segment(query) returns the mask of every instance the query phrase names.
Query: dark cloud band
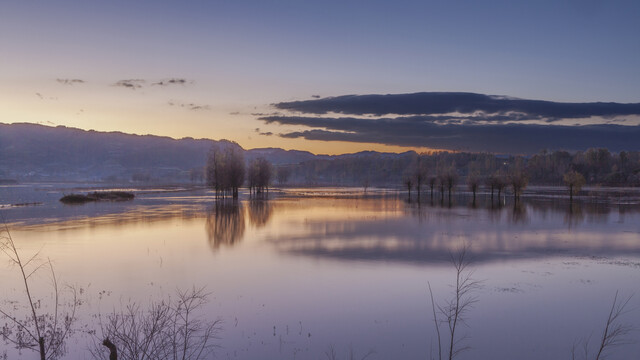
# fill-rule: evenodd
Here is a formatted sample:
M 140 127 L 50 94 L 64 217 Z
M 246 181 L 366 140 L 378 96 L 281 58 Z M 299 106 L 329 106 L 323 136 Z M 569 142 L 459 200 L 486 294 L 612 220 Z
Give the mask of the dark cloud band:
M 484 151 L 502 153 L 534 153 L 544 148 L 549 149 L 583 150 L 592 147 L 606 147 L 613 151 L 628 150 L 640 150 L 640 126 L 624 126 L 619 123 L 636 124 L 640 113 L 640 103 L 627 104 L 608 102 L 573 103 L 520 99 L 510 97 L 460 92 L 423 92 L 408 94 L 368 95 L 351 95 L 278 103 L 273 106 L 285 113 L 273 116 L 258 115 L 260 120 L 270 123 L 310 127 L 305 131 L 286 132 L 278 135 L 287 138 L 302 138 L 310 140 L 355 142 L 480 152 Z M 552 123 L 569 118 L 580 125 L 561 125 Z M 338 117 L 325 116 L 332 113 L 345 115 Z
M 311 130 L 279 134 L 285 138 L 303 138 L 308 140 L 341 141 L 419 147 L 478 152 L 484 151 L 499 153 L 535 153 L 542 149 L 583 150 L 592 147 L 606 147 L 613 151 L 628 150 L 640 150 L 640 126 L 627 126 L 608 124 L 573 126 L 526 124 L 471 125 L 461 124 L 448 124 L 442 125 L 431 122 L 420 122 L 412 118 L 382 119 L 331 118 L 293 117 L 272 117 L 261 118 L 266 122 L 293 125 L 300 125 L 316 128 Z
M 567 118 L 582 118 L 596 116 L 605 117 L 627 115 L 640 115 L 640 103 L 623 104 L 610 102 L 568 103 L 538 100 L 519 99 L 501 96 L 459 92 L 422 92 L 409 94 L 367 95 L 349 95 L 301 101 L 285 102 L 274 104 L 277 109 L 313 114 L 338 113 L 352 115 L 361 115 L 370 114 L 380 116 L 391 114 L 404 115 L 426 115 L 456 113 L 467 114 L 498 114 L 519 113 L 522 118 L 544 118 L 548 120 Z

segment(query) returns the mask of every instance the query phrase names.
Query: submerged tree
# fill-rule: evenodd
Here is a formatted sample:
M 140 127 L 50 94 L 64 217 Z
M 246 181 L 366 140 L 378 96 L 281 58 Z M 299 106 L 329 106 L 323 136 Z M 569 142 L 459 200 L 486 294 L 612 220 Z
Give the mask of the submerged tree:
M 0 334 L 5 342 L 14 346 L 19 350 L 27 349 L 38 353 L 40 360 L 58 359 L 66 353 L 66 341 L 74 332 L 73 325 L 76 320 L 76 309 L 80 305 L 75 288 L 67 286 L 67 291 L 63 292 L 59 287 L 57 278 L 51 261 L 39 261 L 37 253 L 25 261 L 21 256 L 5 222 L 0 230 L 0 249 L 9 259 L 10 263 L 18 269 L 23 287 L 25 299 L 17 304 L 25 305 L 11 305 L 11 311 L 0 307 L 0 315 L 6 322 L 0 330 Z M 51 280 L 51 295 L 53 299 L 52 305 L 41 298 L 36 298 L 33 280 L 38 273 L 45 268 L 49 269 Z M 19 314 L 22 310 L 25 314 Z
M 510 184 L 511 184 L 515 200 L 519 200 L 520 196 L 526 187 L 528 183 L 528 180 L 526 176 L 522 173 L 514 173 L 510 175 L 509 180 Z
M 421 189 L 423 184 L 427 179 L 427 168 L 424 162 L 421 157 L 418 157 L 416 162 L 413 166 L 412 172 L 412 176 L 414 180 L 417 193 L 418 202 L 420 202 L 421 196 Z
M 473 196 L 473 204 L 477 203 L 476 202 L 476 193 L 478 189 L 480 184 L 480 180 L 479 176 L 475 173 L 471 174 L 467 177 L 467 184 L 470 191 L 471 189 Z
M 437 182 L 437 177 L 433 176 L 431 176 L 430 178 L 429 176 L 428 182 L 430 190 L 430 197 L 432 200 L 433 196 L 433 191 L 435 186 Z
M 446 169 L 442 176 L 442 180 L 444 183 L 448 191 L 448 195 L 449 201 L 451 201 L 451 197 L 452 191 L 458 179 L 458 176 L 455 167 L 456 166 L 452 164 L 448 169 Z
M 229 191 L 234 199 L 238 198 L 238 191 L 244 182 L 245 174 L 244 156 L 240 149 L 234 146 L 228 146 L 224 148 L 214 144 L 209 152 L 205 169 L 206 184 L 215 190 L 217 196 L 225 196 Z
M 407 187 L 408 195 L 408 200 L 411 201 L 411 190 L 413 186 L 413 177 L 411 176 L 406 175 L 403 179 L 403 185 Z
M 570 202 L 572 202 L 574 194 L 578 194 L 582 187 L 585 183 L 585 179 L 582 174 L 574 170 L 568 172 L 563 175 L 563 181 L 567 186 L 569 190 Z
M 273 172 L 273 167 L 271 163 L 263 157 L 259 157 L 251 162 L 248 166 L 248 172 L 249 187 L 251 191 L 255 194 L 259 194 L 267 191 L 270 184 Z

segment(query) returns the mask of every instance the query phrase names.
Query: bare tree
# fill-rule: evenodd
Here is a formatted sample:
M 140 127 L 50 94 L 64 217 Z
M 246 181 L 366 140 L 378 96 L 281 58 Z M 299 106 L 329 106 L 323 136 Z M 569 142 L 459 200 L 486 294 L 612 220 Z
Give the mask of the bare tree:
M 109 351 L 109 360 L 137 360 L 141 359 L 194 360 L 211 358 L 217 346 L 214 342 L 220 329 L 221 320 L 205 321 L 199 311 L 207 301 L 208 295 L 203 289 L 194 289 L 187 291 L 178 291 L 176 300 L 163 300 L 156 302 L 152 302 L 146 310 L 135 303 L 130 304 L 120 311 L 115 311 L 107 317 L 106 324 L 101 324 L 103 341 L 96 338 L 90 352 L 94 359 L 107 359 L 102 347 L 106 347 Z
M 479 187 L 480 183 L 480 179 L 477 173 L 471 173 L 467 178 L 467 184 L 469 188 L 469 190 L 471 190 L 473 194 L 473 204 L 477 203 L 476 202 L 476 193 Z
M 206 185 L 214 189 L 216 194 L 216 196 L 220 196 L 221 192 L 223 189 L 223 155 L 221 150 L 218 145 L 213 145 L 209 151 L 207 158 L 207 162 L 205 168 L 205 173 Z
M 230 191 L 235 200 L 238 196 L 238 189 L 244 183 L 245 171 L 244 156 L 241 150 L 234 146 L 228 146 L 223 149 L 219 145 L 214 145 L 209 152 L 205 169 L 206 181 L 207 185 L 215 190 L 217 196 L 223 196 Z
M 435 303 L 430 283 L 428 283 L 431 301 L 435 327 L 437 335 L 438 355 L 439 360 L 443 360 L 443 347 L 446 346 L 448 354 L 447 357 L 450 360 L 454 358 L 462 352 L 470 348 L 462 344 L 466 337 L 459 334 L 459 326 L 465 323 L 466 319 L 466 315 L 477 301 L 477 297 L 473 294 L 480 286 L 480 282 L 472 278 L 473 272 L 468 270 L 469 262 L 466 245 L 456 254 L 452 254 L 450 260 L 456 271 L 456 284 L 453 297 L 441 305 Z M 446 325 L 446 333 L 448 337 L 448 342 L 443 343 L 440 326 L 442 324 Z
M 620 300 L 616 291 L 603 331 L 598 344 L 597 350 L 593 359 L 598 360 L 605 358 L 605 354 L 613 348 L 632 342 L 626 337 L 636 328 L 630 325 L 620 323 L 621 318 L 628 313 L 627 307 L 632 297 L 632 295 Z M 582 359 L 586 360 L 590 359 L 590 349 L 589 338 L 578 342 L 573 345 L 572 352 L 572 360 L 577 360 L 577 349 L 579 344 L 582 343 Z
M 455 169 L 455 165 L 452 164 L 443 174 L 443 180 L 446 187 L 448 191 L 448 195 L 449 201 L 451 201 L 451 197 L 452 191 L 456 183 L 458 178 L 457 173 Z
M 411 190 L 413 186 L 413 177 L 411 176 L 404 176 L 403 180 L 403 184 L 407 187 L 408 193 L 408 198 L 410 202 L 411 200 Z
M 417 192 L 418 202 L 420 202 L 421 196 L 421 189 L 423 184 L 427 179 L 427 168 L 424 162 L 419 156 L 416 162 L 414 165 L 412 177 L 414 178 L 415 185 Z
M 0 249 L 9 259 L 10 263 L 16 267 L 19 271 L 26 301 L 20 303 L 27 305 L 12 305 L 13 310 L 0 309 L 0 314 L 6 323 L 0 330 L 0 334 L 5 342 L 14 346 L 19 350 L 28 349 L 38 353 L 41 360 L 57 359 L 66 353 L 66 341 L 74 331 L 72 326 L 76 320 L 76 309 L 80 305 L 75 288 L 67 286 L 67 292 L 63 293 L 59 288 L 58 281 L 51 260 L 40 261 L 37 253 L 25 261 L 21 258 L 20 254 L 4 220 L 0 234 Z M 53 298 L 53 304 L 45 304 L 45 300 L 36 298 L 33 291 L 32 277 L 45 268 L 49 269 L 51 280 L 51 291 Z M 22 312 L 26 314 L 15 314 Z
M 570 202 L 572 202 L 574 194 L 578 194 L 582 187 L 585 183 L 585 179 L 582 174 L 574 170 L 568 172 L 563 175 L 563 180 L 569 189 Z
M 231 191 L 234 199 L 238 198 L 239 189 L 244 182 L 245 176 L 245 162 L 243 153 L 238 149 L 234 147 L 228 147 L 225 152 L 224 161 L 225 165 L 223 170 L 226 176 L 225 187 Z
M 512 188 L 514 194 L 514 198 L 516 201 L 520 199 L 520 196 L 526 187 L 528 183 L 528 179 L 526 175 L 525 175 L 523 171 L 517 171 L 517 170 L 510 174 L 509 178 L 509 182 Z
M 486 184 L 490 187 L 491 191 L 491 199 L 493 200 L 494 193 L 494 189 L 498 191 L 498 198 L 500 199 L 501 198 L 501 194 L 502 192 L 506 186 L 506 181 L 504 176 L 499 172 L 495 172 L 488 177 L 487 180 Z
M 249 187 L 257 194 L 261 193 L 266 190 L 268 193 L 268 188 L 271 182 L 273 171 L 273 167 L 271 163 L 263 157 L 259 157 L 251 162 L 248 166 L 249 182 Z
M 430 189 L 430 194 L 431 200 L 433 197 L 433 191 L 435 186 L 437 182 L 437 177 L 433 176 L 430 176 L 428 180 L 428 182 Z

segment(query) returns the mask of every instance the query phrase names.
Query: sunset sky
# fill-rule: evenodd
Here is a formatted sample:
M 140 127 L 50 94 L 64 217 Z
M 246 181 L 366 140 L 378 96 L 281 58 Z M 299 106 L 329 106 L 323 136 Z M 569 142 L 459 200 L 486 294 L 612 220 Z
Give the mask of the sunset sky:
M 5 1 L 0 4 L 0 123 L 26 122 L 141 134 L 234 140 L 245 148 L 276 147 L 332 154 L 365 150 L 398 151 L 431 148 L 478 151 L 534 151 L 537 143 L 519 148 L 517 138 L 534 132 L 547 141 L 539 147 L 561 147 L 560 138 L 577 136 L 576 149 L 595 139 L 633 145 L 633 136 L 640 134 L 640 2 L 636 1 L 322 1 L 155 1 Z M 386 98 L 388 107 L 380 109 L 378 98 L 363 96 L 373 94 L 420 94 L 418 103 L 453 104 L 438 109 L 405 107 L 408 95 Z M 502 150 L 492 146 L 503 135 L 517 140 Z M 615 102 L 604 109 L 593 102 Z M 487 128 L 494 137 L 483 142 Z

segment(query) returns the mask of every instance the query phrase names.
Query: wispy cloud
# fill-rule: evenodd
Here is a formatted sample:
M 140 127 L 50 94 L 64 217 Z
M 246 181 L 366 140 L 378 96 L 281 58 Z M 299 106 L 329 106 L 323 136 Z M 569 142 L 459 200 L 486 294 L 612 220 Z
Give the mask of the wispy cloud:
M 38 92 L 36 92 L 35 95 L 41 100 L 51 100 L 55 101 L 59 99 L 57 97 L 47 96 L 46 96 Z
M 187 110 L 195 111 L 199 111 L 210 110 L 210 106 L 209 105 L 205 105 L 192 103 L 185 103 L 172 100 L 171 99 L 168 103 L 169 106 L 171 106 L 183 108 Z
M 123 87 L 126 88 L 134 90 L 137 89 L 142 88 L 146 83 L 147 82 L 143 79 L 127 79 L 123 80 L 120 80 L 113 84 L 113 86 Z
M 57 78 L 56 81 L 57 82 L 64 85 L 73 85 L 84 84 L 85 82 L 84 80 L 80 79 L 75 79 L 61 78 Z
M 131 89 L 139 89 L 146 86 L 149 84 L 152 86 L 166 87 L 171 86 L 181 85 L 182 86 L 195 83 L 193 80 L 189 80 L 182 78 L 167 78 L 162 80 L 154 81 L 148 81 L 144 79 L 128 79 L 120 80 L 113 84 L 114 86 L 118 86 Z
M 164 86 L 181 85 L 185 85 L 189 83 L 192 83 L 194 81 L 188 81 L 187 79 L 181 78 L 168 78 L 170 79 L 166 79 L 155 82 L 151 85 L 158 86 Z
M 254 131 L 260 135 L 265 136 L 272 136 L 273 134 L 273 132 L 262 132 L 260 128 L 256 128 Z

